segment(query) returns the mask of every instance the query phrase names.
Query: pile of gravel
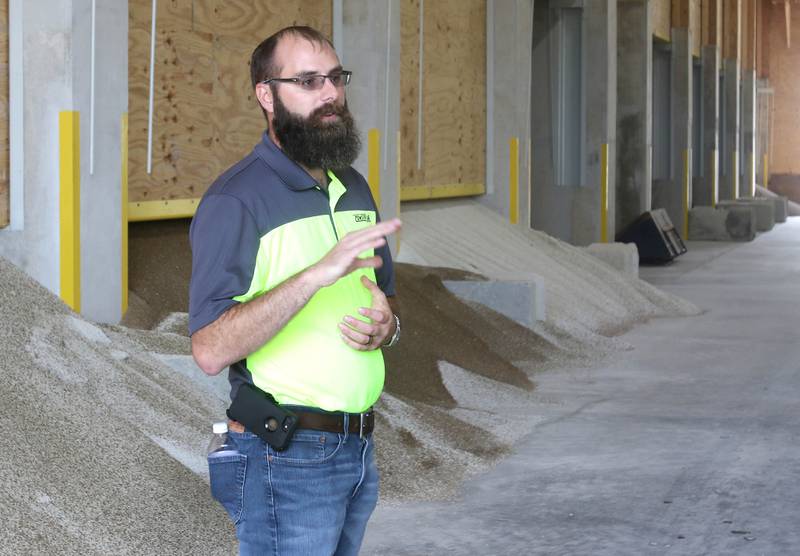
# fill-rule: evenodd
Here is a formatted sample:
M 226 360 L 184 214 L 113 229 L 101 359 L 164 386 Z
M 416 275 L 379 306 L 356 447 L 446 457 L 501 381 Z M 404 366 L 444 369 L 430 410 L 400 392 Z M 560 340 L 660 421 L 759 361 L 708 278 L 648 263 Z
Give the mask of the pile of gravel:
M 209 424 L 219 414 L 220 404 L 197 392 L 191 383 L 173 373 L 145 350 L 142 344 L 110 329 L 106 331 L 78 317 L 58 299 L 4 259 L 0 258 L 0 365 L 3 381 L 1 409 L 5 450 L 0 460 L 0 552 L 7 554 L 235 554 L 233 531 L 223 511 L 210 497 L 205 478 L 180 462 L 201 458 L 209 437 Z M 187 341 L 176 337 L 170 349 Z

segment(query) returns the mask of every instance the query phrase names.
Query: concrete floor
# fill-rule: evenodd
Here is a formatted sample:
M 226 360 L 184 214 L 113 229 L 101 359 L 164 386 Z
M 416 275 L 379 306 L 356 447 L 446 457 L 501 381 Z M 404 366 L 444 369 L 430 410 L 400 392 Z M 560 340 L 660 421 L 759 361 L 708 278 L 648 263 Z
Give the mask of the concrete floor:
M 660 319 L 637 327 L 622 337 L 635 348 L 615 355 L 595 368 L 551 372 L 536 376 L 541 403 L 531 407 L 531 414 L 548 418 L 517 445 L 515 453 L 491 470 L 469 481 L 457 502 L 380 505 L 370 524 L 362 553 L 402 555 L 474 554 L 631 555 L 668 554 L 800 554 L 800 227 L 800 218 L 795 218 L 746 244 L 689 243 L 690 252 L 666 268 L 642 268 L 641 277 L 706 309 L 702 316 L 677 319 Z

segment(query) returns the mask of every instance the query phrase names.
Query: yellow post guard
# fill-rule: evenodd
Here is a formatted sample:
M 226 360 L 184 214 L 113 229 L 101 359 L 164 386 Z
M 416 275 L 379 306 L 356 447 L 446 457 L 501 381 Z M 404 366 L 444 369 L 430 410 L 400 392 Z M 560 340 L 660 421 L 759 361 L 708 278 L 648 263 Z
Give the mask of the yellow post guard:
M 80 117 L 78 111 L 64 111 L 59 113 L 60 188 L 60 293 L 62 300 L 76 312 L 80 312 L 80 140 Z

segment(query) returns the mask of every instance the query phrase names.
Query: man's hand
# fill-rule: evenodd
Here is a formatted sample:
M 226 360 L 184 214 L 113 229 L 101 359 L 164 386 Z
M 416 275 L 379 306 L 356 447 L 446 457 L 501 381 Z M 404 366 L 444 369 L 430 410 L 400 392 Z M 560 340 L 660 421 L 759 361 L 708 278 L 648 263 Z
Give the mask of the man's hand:
M 361 280 L 363 285 L 370 290 L 372 297 L 372 303 L 370 308 L 363 307 L 358 309 L 359 314 L 369 319 L 369 323 L 350 315 L 344 317 L 343 322 L 339 326 L 343 341 L 352 348 L 361 351 L 374 350 L 380 348 L 394 333 L 396 325 L 392 310 L 384 293 L 377 285 L 366 277 L 362 275 Z
M 360 268 L 378 268 L 383 264 L 380 256 L 374 256 L 366 258 L 359 258 L 359 254 L 371 249 L 375 249 L 382 246 L 386 243 L 385 237 L 398 231 L 402 225 L 400 219 L 392 219 L 348 234 L 317 263 L 308 269 L 319 287 L 330 286 L 342 277 Z

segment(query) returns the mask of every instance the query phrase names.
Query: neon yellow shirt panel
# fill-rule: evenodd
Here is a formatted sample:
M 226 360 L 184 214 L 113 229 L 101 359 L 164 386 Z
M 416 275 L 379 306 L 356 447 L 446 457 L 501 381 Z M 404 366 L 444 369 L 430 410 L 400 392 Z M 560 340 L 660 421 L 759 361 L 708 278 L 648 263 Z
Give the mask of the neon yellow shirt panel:
M 333 411 L 362 412 L 377 401 L 384 384 L 384 361 L 380 350 L 364 352 L 352 349 L 341 338 L 338 326 L 346 315 L 359 317 L 358 308 L 372 306 L 371 293 L 360 281 L 365 274 L 372 282 L 376 279 L 374 269 L 361 269 L 340 279 L 334 284 L 318 291 L 278 334 L 247 358 L 246 364 L 256 386 L 272 394 L 279 403 L 311 406 Z M 248 292 L 234 299 L 245 302 L 264 294 L 291 277 L 317 262 L 347 233 L 375 224 L 376 212 L 361 210 L 336 212 L 334 207 L 346 188 L 330 173 L 331 179 L 328 190 L 332 214 L 299 219 L 275 228 L 261 238 L 252 281 Z M 372 256 L 374 251 L 370 250 L 359 256 Z

